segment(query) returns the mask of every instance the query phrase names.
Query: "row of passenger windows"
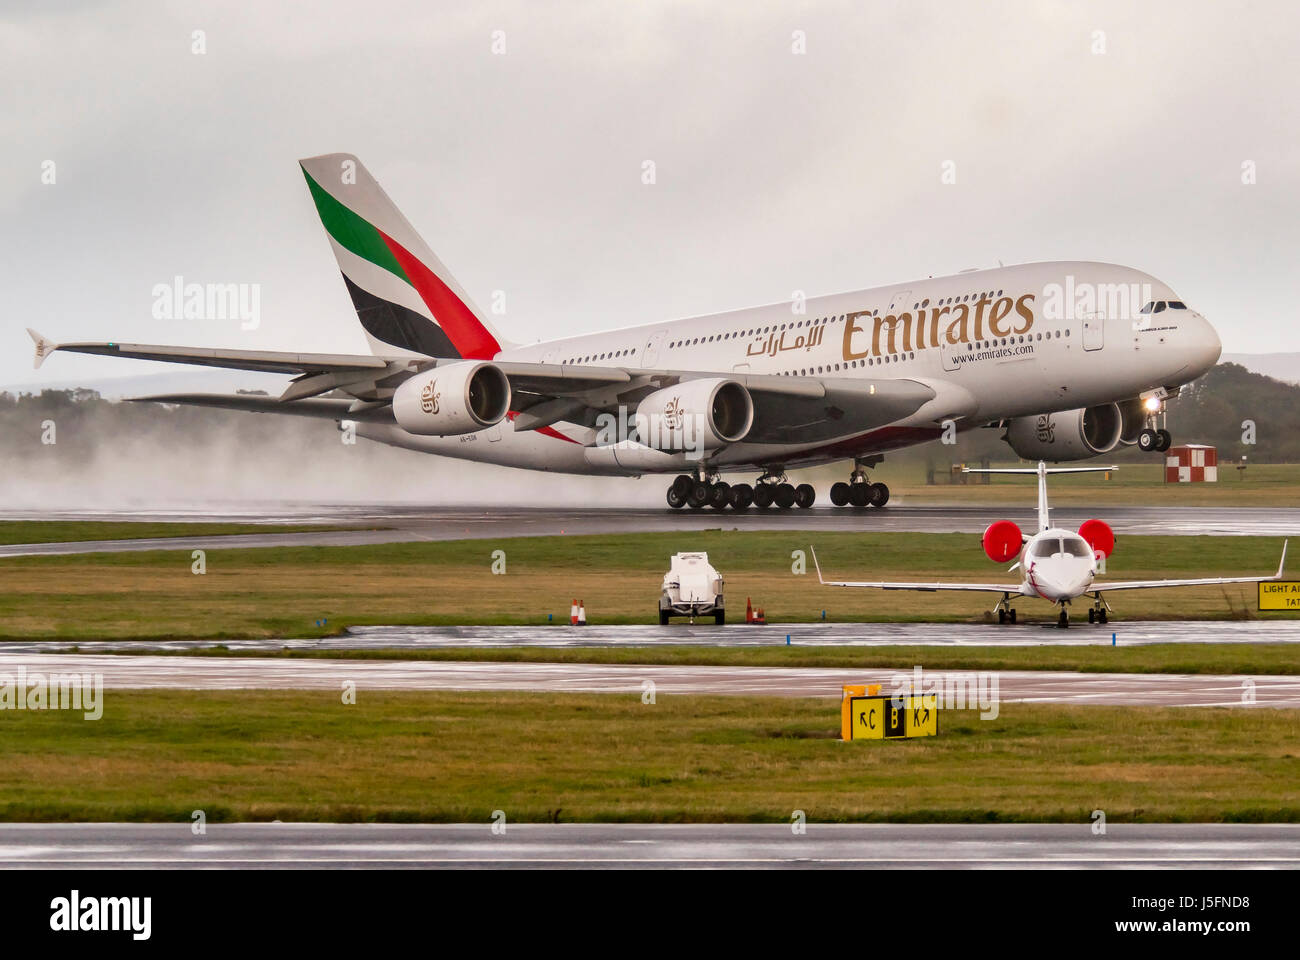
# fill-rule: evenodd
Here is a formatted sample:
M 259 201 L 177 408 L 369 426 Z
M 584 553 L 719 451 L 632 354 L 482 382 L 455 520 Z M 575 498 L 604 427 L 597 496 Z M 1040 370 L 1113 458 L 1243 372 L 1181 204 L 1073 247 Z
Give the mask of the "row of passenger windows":
M 629 348 L 619 351 L 605 352 L 581 357 L 569 358 L 562 362 L 566 364 L 585 364 L 600 360 L 615 359 L 622 357 L 631 356 L 636 354 L 636 348 Z
M 1013 336 L 967 344 L 967 350 L 972 351 L 976 349 L 985 349 L 995 346 L 1014 345 L 1018 343 L 1041 341 L 1045 338 L 1050 340 L 1054 337 L 1058 339 L 1062 337 L 1062 331 L 1058 329 L 1054 331 L 1040 332 L 1036 334 Z M 1069 337 L 1070 331 L 1067 327 L 1064 331 L 1064 336 Z

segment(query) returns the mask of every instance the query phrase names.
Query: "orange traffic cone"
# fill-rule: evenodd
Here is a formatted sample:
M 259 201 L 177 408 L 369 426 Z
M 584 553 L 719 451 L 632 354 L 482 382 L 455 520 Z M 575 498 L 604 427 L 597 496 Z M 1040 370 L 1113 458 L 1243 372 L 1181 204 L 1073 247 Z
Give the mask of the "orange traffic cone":
M 757 612 L 753 622 L 760 625 L 765 625 L 766 623 L 765 613 L 764 609 L 760 607 Z
M 745 623 L 754 623 L 754 611 L 752 605 L 752 598 L 747 598 L 747 605 L 745 619 Z
M 584 626 L 582 625 L 587 625 L 587 618 L 585 610 L 585 603 L 579 600 L 577 625 Z
M 571 625 L 578 625 L 579 621 L 578 616 L 578 606 L 577 599 L 574 597 L 571 607 L 571 612 L 570 621 Z

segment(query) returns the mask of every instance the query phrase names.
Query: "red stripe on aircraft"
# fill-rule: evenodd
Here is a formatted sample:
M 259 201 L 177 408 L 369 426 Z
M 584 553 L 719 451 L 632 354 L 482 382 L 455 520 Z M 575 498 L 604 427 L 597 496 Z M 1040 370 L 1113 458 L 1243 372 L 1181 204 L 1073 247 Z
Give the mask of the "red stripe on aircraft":
M 533 431 L 540 434 L 562 440 L 570 443 L 579 444 L 580 442 L 569 437 L 561 433 L 549 426 L 545 426 Z M 509 411 L 507 415 L 507 419 L 512 422 L 518 417 L 519 411 Z
M 382 231 L 378 232 L 431 312 L 435 321 L 443 330 L 464 359 L 491 359 L 501 350 L 500 345 L 463 301 L 434 273 L 399 243 Z

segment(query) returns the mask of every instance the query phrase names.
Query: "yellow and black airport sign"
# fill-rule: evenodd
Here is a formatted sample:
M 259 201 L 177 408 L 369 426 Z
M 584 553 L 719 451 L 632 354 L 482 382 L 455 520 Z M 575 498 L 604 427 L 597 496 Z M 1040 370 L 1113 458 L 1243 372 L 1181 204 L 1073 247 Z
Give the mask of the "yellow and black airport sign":
M 938 735 L 937 697 L 933 694 L 925 695 L 906 695 L 896 699 L 890 696 L 858 696 L 847 698 L 850 721 L 848 725 L 849 739 L 903 739 Z
M 1262 611 L 1269 610 L 1288 610 L 1300 612 L 1300 582 L 1294 581 L 1267 581 L 1258 583 L 1258 609 Z

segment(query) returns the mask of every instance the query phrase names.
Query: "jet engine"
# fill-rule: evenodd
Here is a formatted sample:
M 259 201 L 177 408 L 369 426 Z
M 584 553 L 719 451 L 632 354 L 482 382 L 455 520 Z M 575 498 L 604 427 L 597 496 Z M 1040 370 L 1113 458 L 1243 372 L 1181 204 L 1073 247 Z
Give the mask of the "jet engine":
M 642 444 L 661 451 L 673 452 L 712 449 L 744 439 L 753 425 L 754 405 L 748 390 L 736 380 L 716 378 L 684 381 L 675 386 L 658 390 L 645 397 L 638 405 L 636 415 L 638 438 Z
M 1004 438 L 1019 457 L 1032 461 L 1042 460 L 1054 462 L 1078 460 L 1109 452 L 1119 444 L 1124 426 L 1124 416 L 1116 403 L 1108 403 L 1063 412 L 1016 418 L 1010 421 Z
M 509 412 L 512 394 L 509 380 L 499 367 L 487 362 L 459 361 L 437 367 L 410 378 L 399 385 L 393 396 L 392 405 L 395 420 L 400 427 L 410 433 L 422 436 L 451 436 L 471 433 L 498 424 Z
M 1103 521 L 1096 519 L 1089 519 L 1082 524 L 1079 529 L 1079 534 L 1089 545 L 1095 554 L 1099 553 L 1104 557 L 1109 557 L 1113 552 L 1115 545 L 1115 536 L 1113 530 Z
M 1022 532 L 1014 522 L 1004 520 L 995 522 L 987 527 L 982 539 L 983 548 L 991 560 L 998 563 L 1008 562 L 1018 554 L 1023 544 Z

